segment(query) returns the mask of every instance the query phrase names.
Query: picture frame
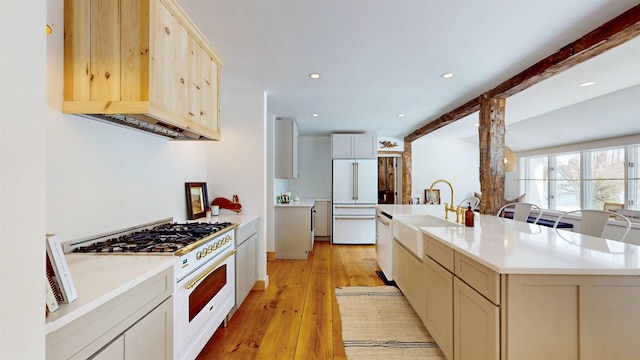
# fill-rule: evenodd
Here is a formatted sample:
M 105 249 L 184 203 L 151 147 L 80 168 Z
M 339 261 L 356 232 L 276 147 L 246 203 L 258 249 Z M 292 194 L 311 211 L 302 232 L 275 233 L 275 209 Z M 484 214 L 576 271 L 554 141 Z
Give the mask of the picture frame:
M 207 189 L 206 183 L 202 182 L 185 182 L 185 188 L 187 211 L 187 218 L 190 220 L 198 219 L 206 216 L 206 210 L 209 206 L 208 198 Z
M 424 194 L 425 200 L 424 204 L 439 204 L 441 203 L 440 194 L 440 190 L 438 189 L 428 190 L 430 189 L 425 189 L 425 193 Z

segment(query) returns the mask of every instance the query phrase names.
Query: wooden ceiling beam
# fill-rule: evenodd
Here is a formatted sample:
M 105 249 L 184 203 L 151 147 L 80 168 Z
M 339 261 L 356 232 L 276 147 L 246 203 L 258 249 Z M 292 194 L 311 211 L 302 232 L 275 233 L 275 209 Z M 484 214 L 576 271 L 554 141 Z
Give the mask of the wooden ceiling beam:
M 405 142 L 411 142 L 427 134 L 476 112 L 479 111 L 480 102 L 477 98 L 469 101 L 463 105 L 444 115 L 406 136 L 404 139 Z
M 491 98 L 505 98 L 518 93 L 542 81 L 628 41 L 640 35 L 640 4 L 639 4 L 573 42 L 563 47 L 555 53 L 543 59 L 517 75 L 505 81 L 488 92 Z M 461 119 L 479 110 L 479 96 L 432 121 L 415 131 L 405 136 L 404 141 L 413 141 L 444 126 Z

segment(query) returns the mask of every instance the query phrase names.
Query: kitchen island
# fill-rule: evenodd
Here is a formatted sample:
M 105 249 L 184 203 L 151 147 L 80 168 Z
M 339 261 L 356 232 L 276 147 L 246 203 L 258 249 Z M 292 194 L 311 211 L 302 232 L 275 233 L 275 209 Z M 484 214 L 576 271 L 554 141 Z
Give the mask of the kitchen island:
M 275 255 L 276 259 L 306 259 L 309 252 L 312 251 L 314 243 L 314 201 L 310 200 L 300 200 L 287 203 L 278 203 L 274 204 L 275 211 Z
M 633 245 L 496 217 L 491 215 L 476 215 L 475 227 L 421 227 L 424 243 L 423 271 L 424 301 L 421 318 L 449 359 L 638 359 L 640 347 L 635 330 L 640 322 L 640 247 Z M 422 286 L 418 283 L 409 286 Z

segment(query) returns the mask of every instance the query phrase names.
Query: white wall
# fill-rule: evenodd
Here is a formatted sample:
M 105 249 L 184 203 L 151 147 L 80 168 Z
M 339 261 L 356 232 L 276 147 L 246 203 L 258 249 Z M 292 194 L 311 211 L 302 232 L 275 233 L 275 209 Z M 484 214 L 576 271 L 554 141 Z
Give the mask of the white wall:
M 464 141 L 452 140 L 439 140 L 422 137 L 412 143 L 412 197 L 420 197 L 421 203 L 424 199 L 424 190 L 429 188 L 432 183 L 439 179 L 444 179 L 450 182 L 454 189 L 454 206 L 456 206 L 465 198 L 473 195 L 474 191 L 480 191 L 479 172 L 479 150 L 476 145 Z M 449 203 L 451 195 L 449 188 L 445 183 L 438 183 L 434 188 L 440 189 L 442 203 Z
M 299 178 L 289 180 L 289 191 L 303 199 L 331 199 L 332 192 L 331 188 L 332 184 L 331 177 L 332 171 L 331 148 L 331 140 L 330 136 L 299 136 L 298 141 Z
M 267 131 L 267 125 L 265 119 L 265 104 L 266 98 L 263 91 L 249 90 L 227 90 L 221 91 L 221 141 L 208 143 L 208 192 L 210 201 L 217 197 L 231 198 L 236 193 L 242 206 L 242 214 L 255 214 L 260 216 L 260 226 L 259 237 L 261 241 L 259 247 L 259 254 L 265 255 L 259 257 L 258 270 L 259 279 L 266 279 L 266 233 L 267 223 L 266 218 L 267 206 L 272 204 L 267 198 Z
M 45 28 L 47 3 L 43 0 L 23 1 L 0 0 L 0 210 L 0 359 L 45 359 L 44 323 L 45 319 L 44 299 L 45 219 L 45 177 L 46 173 L 45 144 L 46 44 Z

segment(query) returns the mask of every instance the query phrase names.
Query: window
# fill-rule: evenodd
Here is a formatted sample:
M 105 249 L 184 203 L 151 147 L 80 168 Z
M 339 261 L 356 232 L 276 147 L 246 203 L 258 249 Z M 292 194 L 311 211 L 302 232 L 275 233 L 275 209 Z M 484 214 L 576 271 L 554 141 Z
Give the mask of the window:
M 590 151 L 585 153 L 588 160 L 585 164 L 585 178 L 586 208 L 591 209 L 603 209 L 604 202 L 615 203 L 625 203 L 625 161 L 623 148 L 610 149 Z
M 640 197 L 640 187 L 638 183 L 640 172 L 635 165 L 640 157 L 640 145 L 588 150 L 584 151 L 558 154 L 553 154 L 523 158 L 524 165 L 522 185 L 529 201 L 547 209 L 566 211 L 581 209 L 603 209 L 605 203 L 622 203 L 626 209 L 639 210 L 638 201 Z
M 551 161 L 553 165 L 550 169 L 550 179 L 552 180 L 549 187 L 550 199 L 552 201 L 549 202 L 553 209 L 564 211 L 568 211 L 580 209 L 581 192 L 580 169 L 580 152 L 560 155 L 552 156 Z

